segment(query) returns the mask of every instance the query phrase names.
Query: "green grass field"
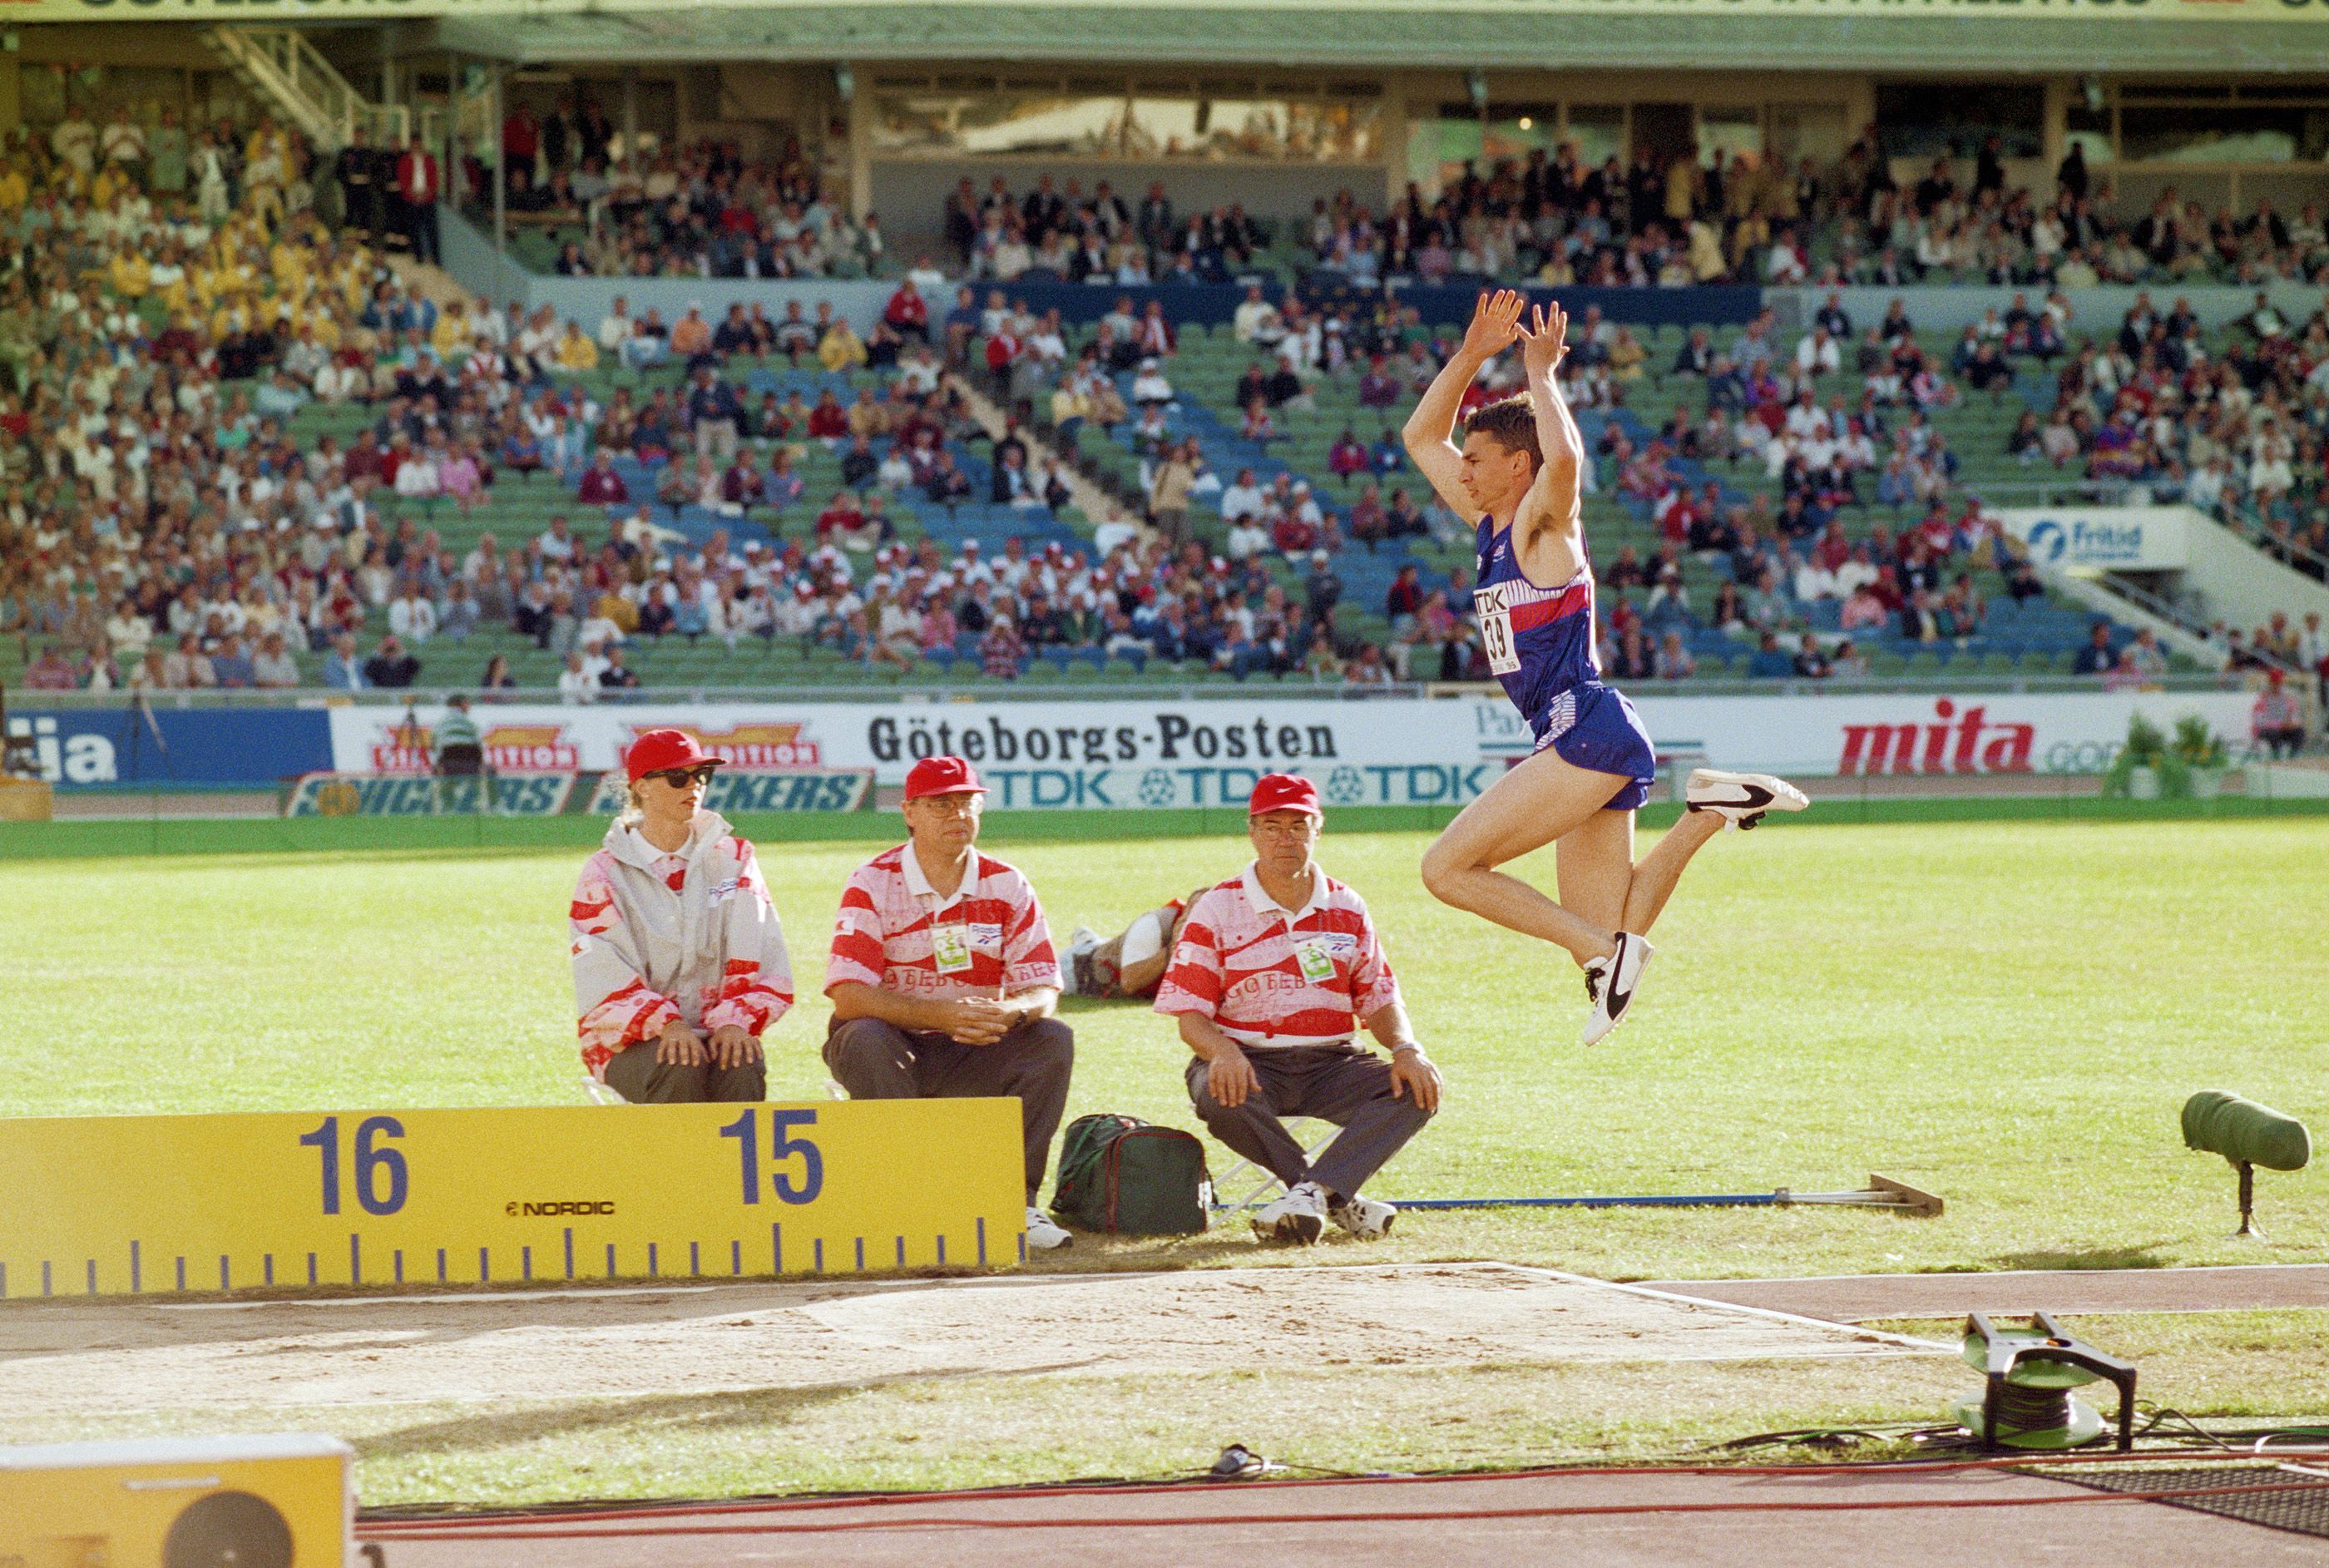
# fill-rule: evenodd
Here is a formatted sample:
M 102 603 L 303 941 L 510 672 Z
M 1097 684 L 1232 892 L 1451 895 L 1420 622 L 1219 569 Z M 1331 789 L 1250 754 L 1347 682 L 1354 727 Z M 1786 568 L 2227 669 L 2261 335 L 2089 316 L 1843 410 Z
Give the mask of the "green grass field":
M 2329 1116 L 2328 819 L 2213 822 L 1796 825 L 1717 840 L 1701 857 L 1656 931 L 1661 951 L 1628 1025 L 1593 1053 L 1575 1044 L 1586 1002 L 1567 960 L 1436 905 L 1417 883 L 1420 834 L 1330 835 L 1321 859 L 1370 898 L 1423 1038 L 1450 1081 L 1443 1114 L 1376 1184 L 1384 1197 L 1842 1188 L 1879 1169 L 1947 1197 L 1939 1221 L 1823 1209 L 1416 1214 L 1381 1247 L 1322 1246 L 1302 1262 L 1497 1258 L 1622 1279 L 2329 1260 L 2329 1206 L 2317 1172 L 2262 1177 L 2265 1242 L 2233 1242 L 2230 1172 L 2181 1146 L 2175 1112 L 2194 1089 L 2230 1088 L 2317 1122 Z M 569 1102 L 579 1100 L 562 919 L 580 855 L 565 852 L 91 859 L 0 864 L 0 1115 Z M 1347 1380 L 1218 1388 L 1201 1422 L 1164 1380 L 1120 1379 L 1125 1421 L 1078 1437 L 1094 1387 L 1061 1379 L 1034 1399 L 969 1380 L 853 1391 L 807 1410 L 740 1396 L 652 1412 L 344 1412 L 317 1417 L 363 1443 L 371 1498 L 734 1488 L 737 1452 L 758 1453 L 792 1485 L 938 1484 L 1175 1467 L 1225 1412 L 1312 1422 L 1311 1463 L 1483 1463 L 1568 1452 L 1671 1452 L 1699 1438 L 1810 1418 L 1913 1419 L 1960 1378 L 1925 1364 L 1828 1387 L 1805 1368 L 1757 1380 L 1728 1367 L 1673 1374 L 1669 1397 L 1638 1404 L 1577 1368 L 1484 1368 L 1470 1379 L 1368 1368 Z M 1241 839 L 987 845 L 1030 873 L 1061 935 L 1080 921 L 1100 929 L 1243 862 Z M 772 1096 L 821 1098 L 821 959 L 841 879 L 872 845 L 764 845 L 763 864 L 791 935 L 804 1005 L 769 1037 Z M 1192 1128 L 1173 1031 L 1139 1007 L 1070 1005 L 1080 1056 L 1070 1114 L 1113 1110 Z M 2305 1409 L 2329 1382 L 2319 1314 L 2264 1337 L 2232 1324 L 2196 1404 L 2230 1411 Z M 1183 1242 L 1081 1243 L 1063 1268 L 1222 1267 L 1282 1261 L 1221 1231 Z M 927 1444 L 825 1462 L 849 1424 L 863 1435 L 928 1430 Z M 215 1411 L 102 1426 L 120 1431 L 239 1419 Z M 1428 1406 L 1456 1412 L 1452 1427 L 1405 1416 Z
M 1832 1212 L 1691 1211 L 1415 1217 L 1392 1243 L 1398 1256 L 1506 1256 L 1626 1278 L 2227 1261 L 2260 1251 L 2226 1239 L 2228 1173 L 2181 1147 L 2175 1111 L 2193 1089 L 2230 1087 L 2301 1116 L 2327 1116 L 2329 820 L 2156 825 L 2008 824 L 1780 828 L 1719 839 L 1700 857 L 1656 932 L 1661 949 L 1634 1020 L 1598 1051 L 1578 1047 L 1583 990 L 1566 959 L 1434 903 L 1416 881 L 1419 835 L 1330 836 L 1324 863 L 1370 898 L 1423 1038 L 1451 1083 L 1443 1115 L 1379 1180 L 1386 1197 L 1849 1187 L 1875 1168 L 1945 1195 L 1952 1211 L 1938 1224 Z M 121 859 L 0 864 L 0 1115 L 570 1102 L 579 1098 L 562 921 L 579 855 L 516 854 Z M 1100 928 L 1240 864 L 1240 840 L 1191 837 L 1081 847 L 991 843 L 1030 873 L 1061 934 L 1080 921 Z M 772 1095 L 822 1098 L 820 972 L 837 888 L 867 844 L 769 845 L 763 864 L 792 940 L 803 1004 L 769 1036 Z M 1069 1114 L 1108 1109 L 1191 1127 L 1173 1030 L 1137 1006 L 1070 1004 L 1080 1058 Z M 2315 1175 L 2266 1178 L 2272 1258 L 2329 1258 L 2329 1210 Z M 1090 1260 L 1243 1259 L 1212 1242 L 1085 1250 Z

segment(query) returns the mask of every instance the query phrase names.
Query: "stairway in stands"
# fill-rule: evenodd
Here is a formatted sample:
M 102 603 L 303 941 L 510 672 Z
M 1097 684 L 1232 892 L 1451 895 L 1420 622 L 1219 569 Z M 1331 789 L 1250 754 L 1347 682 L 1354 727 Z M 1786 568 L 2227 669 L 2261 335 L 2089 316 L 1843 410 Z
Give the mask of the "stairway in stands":
M 363 128 L 376 146 L 396 148 L 410 133 L 432 146 L 440 141 L 440 109 L 429 105 L 415 109 L 401 105 L 371 102 L 317 50 L 305 33 L 294 28 L 219 25 L 203 31 L 203 42 L 236 77 L 322 149 L 329 153 L 345 145 L 357 128 Z

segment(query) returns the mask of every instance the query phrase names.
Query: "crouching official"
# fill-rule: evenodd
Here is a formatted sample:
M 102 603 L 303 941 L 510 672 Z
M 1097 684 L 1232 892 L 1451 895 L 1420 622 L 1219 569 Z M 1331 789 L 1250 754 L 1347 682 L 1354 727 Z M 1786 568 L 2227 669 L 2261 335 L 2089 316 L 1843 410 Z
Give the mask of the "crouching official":
M 1065 1103 L 1073 1058 L 1072 1031 L 1052 1015 L 1061 980 L 1042 910 L 1025 877 L 1014 868 L 976 851 L 985 791 L 973 768 L 961 758 L 938 757 L 917 761 L 908 775 L 903 809 L 910 840 L 861 865 L 844 887 L 825 986 L 834 1010 L 823 1056 L 834 1077 L 853 1099 L 1009 1096 L 1022 1101 L 1029 1249 L 1069 1246 L 1072 1237 L 1035 1204 Z
M 765 1098 L 766 1073 L 760 1035 L 787 1011 L 795 998 L 786 944 L 750 845 L 701 801 L 719 762 L 684 732 L 660 728 L 641 733 L 626 755 L 629 802 L 582 872 L 570 912 L 570 934 L 582 1057 L 587 1071 L 632 1102 L 757 1101 Z
M 1177 1017 L 1181 1035 L 1196 1054 L 1185 1074 L 1193 1106 L 1217 1138 L 1287 1184 L 1287 1195 L 1253 1213 L 1252 1226 L 1264 1240 L 1313 1242 L 1328 1219 L 1362 1239 L 1387 1234 L 1397 1212 L 1391 1205 L 1359 1196 L 1360 1186 L 1429 1121 L 1440 1101 L 1441 1078 L 1413 1037 L 1398 987 L 1363 900 L 1313 863 L 1324 821 L 1315 785 L 1297 777 L 1274 773 L 1259 780 L 1249 799 L 1249 833 L 1257 858 L 1244 873 L 1202 893 L 1191 908 L 1155 1004 L 1156 1012 Z M 1342 1129 L 1314 1167 L 1279 1119 L 1304 1116 L 1325 1119 Z M 1353 1043 L 1354 1025 L 1361 1022 L 1392 1053 L 1389 1062 Z
M 1136 917 L 1117 937 L 1103 941 L 1089 928 L 1079 928 L 1070 939 L 1067 976 L 1069 994 L 1103 999 L 1155 998 L 1190 908 L 1205 889 L 1202 889 Z

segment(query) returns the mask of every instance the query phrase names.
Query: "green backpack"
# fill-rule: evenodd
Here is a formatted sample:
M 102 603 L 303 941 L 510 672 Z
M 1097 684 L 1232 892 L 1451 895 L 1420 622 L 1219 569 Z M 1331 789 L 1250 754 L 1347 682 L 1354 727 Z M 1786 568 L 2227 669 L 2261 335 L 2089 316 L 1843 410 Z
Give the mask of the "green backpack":
M 1124 1235 L 1195 1234 L 1207 1230 L 1211 1186 L 1202 1143 L 1193 1135 L 1124 1115 L 1098 1114 L 1080 1117 L 1067 1127 L 1051 1210 L 1063 1223 L 1081 1230 Z

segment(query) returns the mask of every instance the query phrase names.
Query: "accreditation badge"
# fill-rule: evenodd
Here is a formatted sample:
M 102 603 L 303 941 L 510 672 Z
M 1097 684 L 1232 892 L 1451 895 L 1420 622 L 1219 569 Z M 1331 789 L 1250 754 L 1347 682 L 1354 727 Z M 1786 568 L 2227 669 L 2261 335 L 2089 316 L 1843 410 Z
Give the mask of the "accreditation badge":
M 1315 982 L 1325 982 L 1334 977 L 1334 964 L 1326 939 L 1315 937 L 1297 940 L 1294 944 L 1294 950 L 1300 971 L 1306 979 Z
M 932 945 L 936 968 L 939 974 L 957 974 L 972 968 L 973 956 L 966 926 L 959 922 L 932 926 Z

